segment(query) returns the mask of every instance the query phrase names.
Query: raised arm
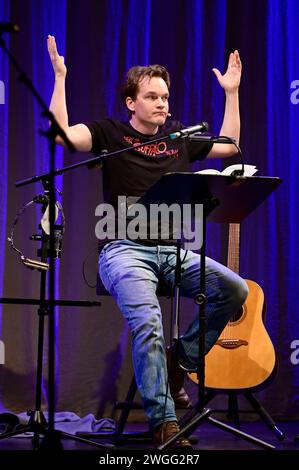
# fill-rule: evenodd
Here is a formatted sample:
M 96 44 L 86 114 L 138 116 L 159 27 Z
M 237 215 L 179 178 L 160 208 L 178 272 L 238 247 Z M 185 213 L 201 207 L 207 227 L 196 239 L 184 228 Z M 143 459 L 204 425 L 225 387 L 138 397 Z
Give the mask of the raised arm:
M 240 124 L 239 101 L 238 89 L 240 84 L 242 66 L 239 54 L 236 49 L 229 57 L 228 68 L 223 76 L 218 69 L 214 68 L 212 69 L 215 74 L 221 87 L 224 89 L 226 98 L 224 116 L 222 126 L 220 131 L 220 135 L 224 135 L 235 139 L 237 144 L 239 144 L 240 132 Z M 228 144 L 214 144 L 207 158 L 220 157 L 226 157 L 234 155 L 237 151 L 235 146 Z
M 67 71 L 64 61 L 64 57 L 59 55 L 57 49 L 55 38 L 54 36 L 49 35 L 47 41 L 48 50 L 55 76 L 55 81 L 54 88 L 50 105 L 50 109 L 54 115 L 56 119 L 78 151 L 90 151 L 92 146 L 92 139 L 91 134 L 87 126 L 83 124 L 80 124 L 69 126 L 65 90 L 65 82 Z M 56 142 L 63 145 L 63 142 L 60 137 L 57 137 Z

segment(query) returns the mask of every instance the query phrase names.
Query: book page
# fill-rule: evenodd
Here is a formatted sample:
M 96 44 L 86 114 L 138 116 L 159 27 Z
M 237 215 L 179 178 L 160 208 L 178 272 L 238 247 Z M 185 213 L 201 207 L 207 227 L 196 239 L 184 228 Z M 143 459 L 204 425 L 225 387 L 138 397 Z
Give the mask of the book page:
M 234 170 L 241 170 L 243 165 L 239 164 L 234 164 L 227 167 L 221 172 L 219 170 L 215 169 L 207 169 L 201 170 L 196 172 L 196 174 L 221 174 L 227 176 L 231 175 L 232 174 Z M 244 164 L 244 175 L 242 176 L 253 176 L 258 170 L 255 165 Z
M 255 165 L 244 164 L 244 172 L 243 176 L 251 176 L 255 174 L 258 170 Z M 227 167 L 221 172 L 221 174 L 226 175 L 231 175 L 234 170 L 240 170 L 242 169 L 242 165 L 240 164 L 234 164 Z

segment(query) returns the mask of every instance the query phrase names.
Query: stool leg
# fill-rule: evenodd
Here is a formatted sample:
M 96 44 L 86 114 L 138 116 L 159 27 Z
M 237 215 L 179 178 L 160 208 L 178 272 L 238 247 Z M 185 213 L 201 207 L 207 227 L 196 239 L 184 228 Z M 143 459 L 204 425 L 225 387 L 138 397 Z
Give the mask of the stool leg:
M 120 417 L 117 424 L 116 433 L 117 435 L 123 433 L 132 405 L 132 403 L 134 399 L 136 394 L 137 388 L 135 377 L 134 374 L 126 397 L 124 406 L 120 415 Z M 117 404 L 116 407 L 117 409 Z

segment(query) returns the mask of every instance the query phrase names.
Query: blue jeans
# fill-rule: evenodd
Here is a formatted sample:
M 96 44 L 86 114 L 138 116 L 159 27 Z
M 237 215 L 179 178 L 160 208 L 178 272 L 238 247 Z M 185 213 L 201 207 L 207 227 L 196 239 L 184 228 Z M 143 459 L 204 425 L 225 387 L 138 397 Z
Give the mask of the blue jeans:
M 102 251 L 99 260 L 99 273 L 105 287 L 114 298 L 129 324 L 132 336 L 133 362 L 137 386 L 141 395 L 145 412 L 149 419 L 150 426 L 154 428 L 163 422 L 176 420 L 175 407 L 167 386 L 167 370 L 161 311 L 156 292 L 159 278 L 164 277 L 167 282 L 174 282 L 174 270 L 169 269 L 169 264 L 174 266 L 176 261 L 176 246 L 144 246 L 128 240 L 111 241 Z M 206 319 L 205 352 L 207 353 L 216 341 L 228 321 L 238 310 L 244 302 L 248 293 L 247 285 L 244 280 L 224 266 L 206 256 Z M 189 251 L 181 250 L 182 267 L 184 271 L 182 275 L 181 292 L 183 296 L 194 298 L 199 293 L 200 279 L 200 255 Z M 198 361 L 198 315 L 180 338 L 178 346 L 179 362 L 186 370 L 196 370 Z

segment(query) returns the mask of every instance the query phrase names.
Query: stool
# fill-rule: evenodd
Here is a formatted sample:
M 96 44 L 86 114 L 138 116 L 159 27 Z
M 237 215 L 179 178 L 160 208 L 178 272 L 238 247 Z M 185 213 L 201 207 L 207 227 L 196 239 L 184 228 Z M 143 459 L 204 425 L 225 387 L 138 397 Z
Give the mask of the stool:
M 75 433 L 81 437 L 86 438 L 112 439 L 111 440 L 113 444 L 120 445 L 127 443 L 129 441 L 152 441 L 152 435 L 150 431 L 134 433 L 125 433 L 124 431 L 128 418 L 129 414 L 132 409 L 142 409 L 141 405 L 137 404 L 134 400 L 137 390 L 137 386 L 134 373 L 126 395 L 125 401 L 119 402 L 115 402 L 113 410 L 122 410 L 116 425 L 116 430 L 111 433 L 94 433 L 81 432 Z M 156 292 L 158 297 L 165 297 L 170 298 L 171 294 L 172 286 L 162 280 L 159 280 L 157 290 Z M 97 272 L 96 294 L 103 296 L 110 296 L 110 293 L 105 288 Z M 190 435 L 189 439 L 192 444 L 199 442 L 197 436 Z M 185 411 L 187 409 L 181 408 Z
M 112 442 L 119 445 L 124 444 L 129 440 L 134 441 L 143 440 L 147 440 L 151 441 L 152 439 L 151 433 L 148 431 L 136 433 L 124 433 L 125 428 L 129 414 L 132 409 L 142 409 L 141 405 L 137 404 L 134 400 L 137 390 L 136 380 L 134 374 L 133 375 L 125 400 L 121 402 L 115 402 L 113 410 L 122 410 L 116 426 L 116 430 L 111 433 L 91 433 L 81 432 L 77 433 L 80 437 L 89 438 L 112 439 Z M 163 281 L 159 280 L 157 291 L 157 297 L 166 297 L 170 298 L 171 292 L 171 286 Z M 111 296 L 104 286 L 98 273 L 97 272 L 96 294 L 102 296 Z

